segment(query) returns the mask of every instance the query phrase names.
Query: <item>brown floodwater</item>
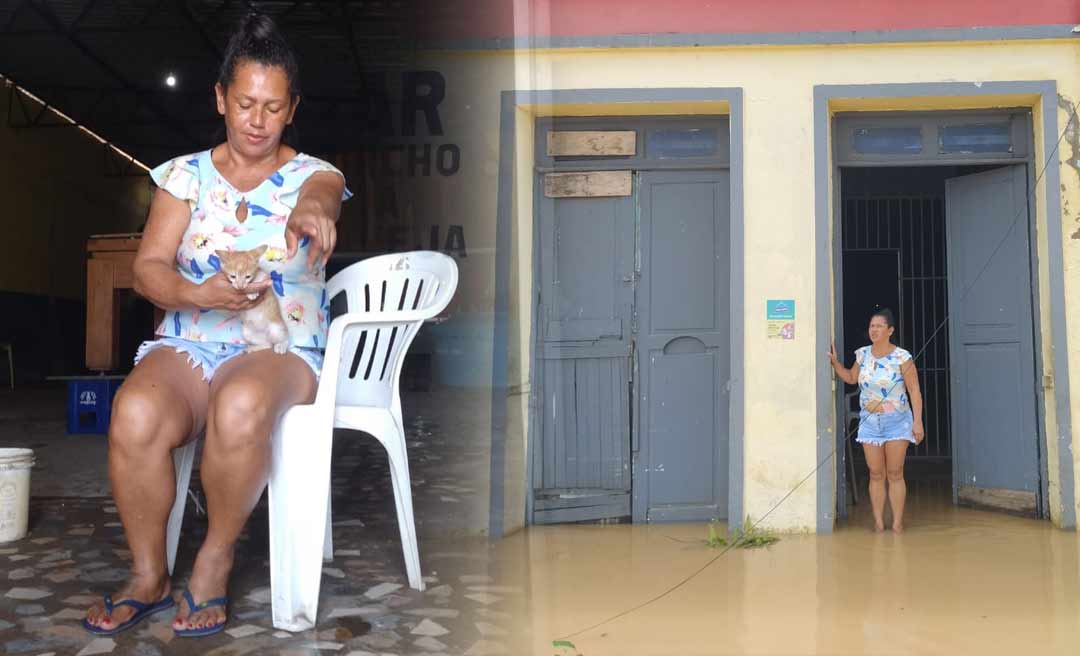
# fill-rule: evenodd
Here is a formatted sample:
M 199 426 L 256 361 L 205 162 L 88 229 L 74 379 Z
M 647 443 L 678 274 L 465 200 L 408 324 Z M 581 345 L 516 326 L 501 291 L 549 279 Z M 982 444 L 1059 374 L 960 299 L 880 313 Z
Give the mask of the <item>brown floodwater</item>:
M 575 525 L 531 527 L 503 540 L 503 557 L 519 558 L 528 610 L 517 628 L 536 655 L 771 654 L 900 654 L 1079 653 L 1080 647 L 1080 541 L 1076 533 L 1059 530 L 1046 521 L 955 507 L 945 486 L 911 486 L 904 534 L 874 533 L 866 498 L 832 535 L 786 535 L 772 547 L 722 552 L 706 545 L 706 524 L 628 525 Z M 552 645 L 559 639 L 571 641 L 573 649 Z

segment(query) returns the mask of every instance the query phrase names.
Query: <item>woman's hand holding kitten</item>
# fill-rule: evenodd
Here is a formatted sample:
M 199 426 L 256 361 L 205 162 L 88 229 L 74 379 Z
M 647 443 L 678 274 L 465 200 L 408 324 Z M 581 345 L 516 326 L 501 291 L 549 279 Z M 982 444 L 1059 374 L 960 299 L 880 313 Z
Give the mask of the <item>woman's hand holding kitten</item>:
M 226 275 L 220 273 L 212 276 L 202 284 L 195 287 L 192 293 L 193 306 L 203 309 L 221 309 L 239 312 L 250 309 L 256 305 L 262 293 L 273 284 L 269 279 L 248 285 L 247 289 L 241 291 L 234 287 Z
M 289 331 L 281 313 L 280 306 L 274 293 L 264 293 L 272 283 L 270 276 L 259 267 L 259 260 L 268 248 L 264 245 L 248 251 L 215 251 L 221 263 L 221 272 L 213 278 L 220 278 L 244 298 L 241 316 L 244 339 L 249 345 L 246 351 L 251 352 L 271 348 L 278 354 L 286 354 L 289 344 Z

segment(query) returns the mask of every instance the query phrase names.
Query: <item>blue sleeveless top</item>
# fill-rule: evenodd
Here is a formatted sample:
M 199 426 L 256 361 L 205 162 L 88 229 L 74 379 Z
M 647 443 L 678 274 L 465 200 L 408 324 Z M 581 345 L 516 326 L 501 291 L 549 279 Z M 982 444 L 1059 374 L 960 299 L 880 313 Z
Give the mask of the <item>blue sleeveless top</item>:
M 285 226 L 298 198 L 301 185 L 315 172 L 330 171 L 342 175 L 340 171 L 323 160 L 299 153 L 253 190 L 240 193 L 216 170 L 209 150 L 168 160 L 149 173 L 156 184 L 175 197 L 188 202 L 191 212 L 189 223 L 176 254 L 176 270 L 187 280 L 200 285 L 221 269 L 215 250 L 249 250 L 264 244 L 268 247 L 259 265 L 274 280 L 270 292 L 276 294 L 289 332 L 291 346 L 325 348 L 329 303 L 325 289 L 325 270 L 308 270 L 309 239 L 304 236 L 293 258 L 286 260 Z M 239 314 L 230 310 L 169 310 L 155 332 L 161 336 L 177 337 L 198 342 L 245 343 Z M 245 221 L 237 219 L 236 210 L 243 201 L 248 205 Z M 343 201 L 353 195 L 346 188 Z

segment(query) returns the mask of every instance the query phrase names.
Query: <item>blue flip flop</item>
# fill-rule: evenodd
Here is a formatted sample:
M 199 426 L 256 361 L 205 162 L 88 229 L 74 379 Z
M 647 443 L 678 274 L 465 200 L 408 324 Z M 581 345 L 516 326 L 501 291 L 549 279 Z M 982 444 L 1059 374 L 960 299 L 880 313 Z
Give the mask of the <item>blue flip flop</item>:
M 190 610 L 189 616 L 195 613 L 211 607 L 218 606 L 227 608 L 229 601 L 227 596 L 215 598 L 196 604 L 189 590 L 184 590 L 183 597 Z M 227 623 L 227 609 L 226 611 L 226 619 L 219 623 L 209 627 L 186 629 L 174 629 L 174 634 L 181 637 L 198 637 L 210 635 L 218 633 L 222 631 Z
M 104 636 L 111 636 L 127 630 L 147 617 L 161 611 L 171 608 L 174 604 L 171 594 L 154 604 L 146 603 L 131 599 L 125 599 L 114 603 L 110 594 L 103 595 L 106 611 L 110 617 L 114 609 L 121 606 L 128 606 L 135 609 L 135 614 L 126 621 L 110 629 L 92 625 L 86 618 L 82 623 L 85 629 L 94 634 Z

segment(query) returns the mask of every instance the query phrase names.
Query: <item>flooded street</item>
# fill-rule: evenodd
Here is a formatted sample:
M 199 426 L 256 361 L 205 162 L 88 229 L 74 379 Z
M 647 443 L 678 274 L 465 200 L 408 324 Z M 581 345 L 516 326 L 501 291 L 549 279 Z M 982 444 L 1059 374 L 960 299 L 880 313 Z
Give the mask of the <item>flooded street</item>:
M 904 534 L 874 533 L 866 499 L 833 535 L 786 535 L 771 548 L 722 550 L 706 546 L 707 527 L 700 524 L 535 527 L 512 538 L 523 542 L 530 559 L 531 629 L 535 654 L 829 654 L 1074 653 L 1080 641 L 1080 546 L 1075 533 L 1057 530 L 1048 522 L 952 506 L 946 487 L 912 485 Z M 576 649 L 553 648 L 552 640 L 570 640 Z M 629 613 L 625 612 L 658 596 L 657 600 Z

